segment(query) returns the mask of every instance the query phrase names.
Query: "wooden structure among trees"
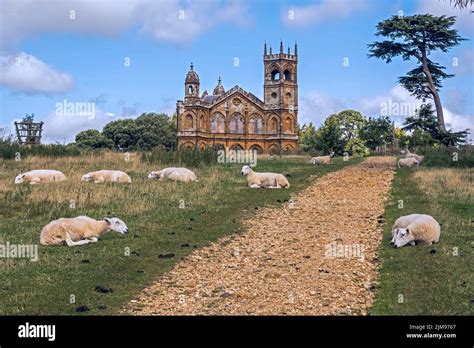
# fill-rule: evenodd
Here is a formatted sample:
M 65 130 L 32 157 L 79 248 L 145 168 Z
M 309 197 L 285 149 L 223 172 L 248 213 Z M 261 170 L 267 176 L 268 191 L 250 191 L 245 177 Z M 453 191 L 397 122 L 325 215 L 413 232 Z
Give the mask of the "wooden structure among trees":
M 41 143 L 42 132 L 43 128 L 43 122 L 27 122 L 23 121 L 21 122 L 14 122 L 16 130 L 18 141 L 21 145 L 36 145 Z

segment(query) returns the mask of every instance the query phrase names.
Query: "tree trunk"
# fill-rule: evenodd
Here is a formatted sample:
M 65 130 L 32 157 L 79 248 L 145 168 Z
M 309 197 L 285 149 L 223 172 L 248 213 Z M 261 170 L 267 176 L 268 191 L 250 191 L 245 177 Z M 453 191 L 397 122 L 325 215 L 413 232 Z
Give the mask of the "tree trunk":
M 428 66 L 426 54 L 426 50 L 422 48 L 422 57 L 423 71 L 427 79 L 429 89 L 433 97 L 436 109 L 438 121 L 438 127 L 441 132 L 446 132 L 443 110 L 439 94 L 434 83 L 430 72 Z

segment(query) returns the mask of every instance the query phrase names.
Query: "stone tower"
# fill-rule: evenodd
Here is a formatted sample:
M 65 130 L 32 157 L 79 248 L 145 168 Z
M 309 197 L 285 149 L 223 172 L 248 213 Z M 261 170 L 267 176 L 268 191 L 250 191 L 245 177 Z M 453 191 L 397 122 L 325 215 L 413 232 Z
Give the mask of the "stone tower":
M 199 96 L 199 92 L 200 82 L 198 74 L 194 71 L 194 68 L 193 63 L 191 63 L 189 72 L 187 73 L 185 81 L 185 100 L 190 100 L 197 99 L 201 96 Z
M 285 114 L 290 114 L 295 123 L 293 129 L 296 129 L 296 125 L 298 105 L 297 67 L 298 56 L 297 51 L 297 46 L 295 43 L 294 53 L 291 54 L 289 46 L 286 54 L 284 52 L 282 40 L 280 46 L 279 53 L 272 53 L 272 47 L 267 55 L 267 45 L 264 46 L 264 101 L 266 108 L 279 114 L 281 123 Z

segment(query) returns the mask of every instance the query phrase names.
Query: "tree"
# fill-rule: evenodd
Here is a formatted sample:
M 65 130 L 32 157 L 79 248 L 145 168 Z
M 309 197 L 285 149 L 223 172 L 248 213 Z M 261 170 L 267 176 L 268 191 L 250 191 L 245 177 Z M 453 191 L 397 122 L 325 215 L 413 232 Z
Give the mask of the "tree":
M 392 144 L 394 140 L 394 127 L 393 123 L 388 116 L 382 116 L 375 118 L 369 117 L 365 125 L 361 128 L 360 133 L 360 137 L 365 143 L 369 148 L 374 149 L 378 146 L 381 146 L 385 144 Z
M 424 100 L 433 99 L 436 109 L 438 121 L 438 127 L 441 132 L 446 131 L 442 106 L 438 91 L 442 87 L 441 80 L 454 76 L 444 73 L 444 67 L 432 61 L 428 58 L 433 51 L 440 50 L 444 53 L 466 39 L 459 36 L 457 30 L 452 29 L 457 17 L 435 16 L 428 14 L 409 16 L 394 16 L 377 24 L 377 36 L 383 36 L 390 39 L 369 44 L 369 57 L 374 57 L 382 59 L 390 63 L 394 57 L 401 56 L 404 61 L 415 59 L 419 65 L 405 76 L 399 77 L 399 82 L 415 97 Z
M 176 144 L 176 126 L 173 119 L 166 114 L 144 113 L 135 120 L 137 138 L 136 147 L 139 149 L 149 150 L 154 147 L 160 145 L 164 146 L 167 149 L 173 149 Z
M 122 119 L 110 122 L 104 126 L 103 131 L 104 136 L 109 139 L 113 141 L 115 148 L 126 150 L 132 149 L 135 147 L 137 138 L 136 125 L 134 119 Z
M 453 146 L 465 143 L 469 132 L 468 128 L 467 130 L 456 132 L 449 130 L 444 132 L 439 130 L 436 118 L 431 104 L 422 104 L 414 116 L 410 116 L 405 119 L 403 130 L 413 131 L 410 141 L 415 141 L 421 145 L 430 145 L 437 142 L 447 146 Z M 427 138 L 428 134 L 434 142 L 430 142 Z
M 298 140 L 299 146 L 303 148 L 304 151 L 312 151 L 317 150 L 318 144 L 317 131 L 315 126 L 311 123 L 309 123 L 309 125 L 304 124 L 302 128 L 299 130 L 298 135 Z
M 113 148 L 114 144 L 112 140 L 105 137 L 100 131 L 93 129 L 82 131 L 77 134 L 75 138 L 75 141 L 78 147 L 95 149 L 102 148 Z
M 27 123 L 33 123 L 34 121 L 34 113 L 30 114 L 26 114 L 22 119 L 22 122 Z

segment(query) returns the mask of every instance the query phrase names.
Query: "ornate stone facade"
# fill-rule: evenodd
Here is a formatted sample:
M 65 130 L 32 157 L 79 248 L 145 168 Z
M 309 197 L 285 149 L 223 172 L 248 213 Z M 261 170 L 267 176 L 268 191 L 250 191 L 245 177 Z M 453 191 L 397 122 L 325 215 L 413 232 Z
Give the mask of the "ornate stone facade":
M 268 55 L 266 43 L 264 47 L 264 101 L 237 86 L 225 91 L 220 78 L 211 96 L 205 90 L 200 96 L 200 81 L 192 63 L 185 81 L 185 99 L 177 101 L 177 112 L 178 146 L 182 147 L 203 149 L 209 147 L 216 147 L 247 150 L 255 149 L 261 153 L 271 153 L 281 148 L 286 151 L 296 150 L 297 138 L 298 90 L 297 81 L 297 47 L 295 43 L 294 54 L 283 52 L 283 43 L 280 43 L 280 52 L 273 55 L 271 46 Z

